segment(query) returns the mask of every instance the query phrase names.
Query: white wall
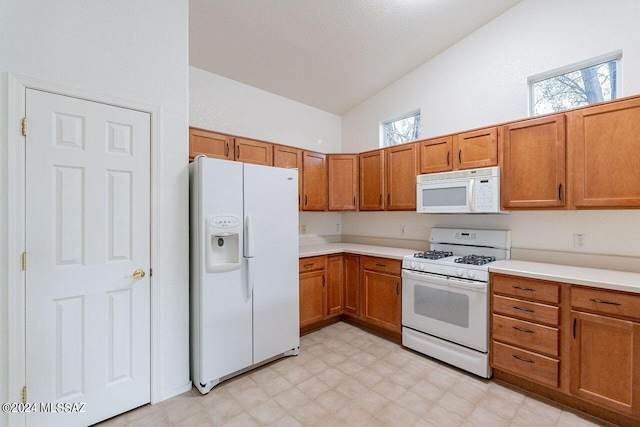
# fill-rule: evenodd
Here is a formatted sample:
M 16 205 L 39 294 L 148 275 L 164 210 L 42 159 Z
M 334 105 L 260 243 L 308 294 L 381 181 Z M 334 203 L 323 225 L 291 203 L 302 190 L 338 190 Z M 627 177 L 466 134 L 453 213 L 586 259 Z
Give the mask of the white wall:
M 636 0 L 525 0 L 449 49 L 385 89 L 343 116 L 343 149 L 348 152 L 377 149 L 379 121 L 419 108 L 422 114 L 422 138 L 440 135 L 526 117 L 528 105 L 527 77 L 536 74 L 621 49 L 623 53 L 622 66 L 622 95 L 627 96 L 640 93 L 640 26 L 636 25 L 640 17 L 640 3 Z M 573 246 L 573 233 L 587 233 L 587 243 L 583 252 L 640 256 L 640 210 L 629 211 L 513 212 L 509 216 L 431 215 L 381 213 L 377 214 L 347 213 L 343 215 L 343 234 L 403 238 L 399 233 L 401 221 L 407 224 L 405 235 L 413 233 L 426 239 L 432 226 L 490 227 L 511 229 L 514 247 L 576 252 Z
M 167 398 L 189 384 L 188 353 L 188 136 L 188 4 L 186 0 L 164 1 L 161 7 L 154 0 L 102 0 L 89 2 L 77 0 L 24 0 L 20 1 L 0 0 L 0 70 L 92 92 L 159 106 L 161 110 L 159 140 L 161 180 L 159 197 L 160 209 L 160 243 L 159 264 L 154 272 L 155 285 L 160 287 L 160 310 L 162 314 L 161 335 L 161 387 L 163 396 Z M 7 344 L 6 340 L 7 286 L 6 263 L 7 241 L 7 213 L 12 207 L 7 205 L 7 73 L 0 74 L 0 251 L 0 401 L 7 402 Z M 0 426 L 7 421 L 0 416 Z
M 315 108 L 194 67 L 190 67 L 190 79 L 189 122 L 191 126 L 308 149 L 324 153 L 336 153 L 341 151 L 341 117 Z

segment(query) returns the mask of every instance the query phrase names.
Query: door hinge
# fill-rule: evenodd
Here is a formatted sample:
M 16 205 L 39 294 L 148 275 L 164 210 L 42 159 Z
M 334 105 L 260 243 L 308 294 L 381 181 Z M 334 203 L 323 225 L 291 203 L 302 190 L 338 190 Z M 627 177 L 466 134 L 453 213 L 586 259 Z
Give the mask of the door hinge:
M 152 277 L 153 276 L 153 272 L 151 267 L 149 270 L 149 276 Z
M 25 136 L 27 135 L 28 125 L 27 119 L 28 118 L 24 117 L 22 119 L 22 135 Z
M 27 254 L 28 253 L 24 252 L 22 254 L 22 269 L 23 271 L 27 269 Z
M 25 385 L 22 390 L 22 403 L 25 404 L 27 403 L 27 388 Z

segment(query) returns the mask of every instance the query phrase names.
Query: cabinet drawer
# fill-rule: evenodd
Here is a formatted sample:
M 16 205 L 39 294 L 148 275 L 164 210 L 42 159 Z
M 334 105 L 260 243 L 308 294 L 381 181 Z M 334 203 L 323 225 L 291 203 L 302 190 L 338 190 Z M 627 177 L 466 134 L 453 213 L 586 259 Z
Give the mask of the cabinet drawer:
M 300 273 L 312 271 L 316 270 L 325 269 L 326 265 L 326 256 L 318 256 L 316 257 L 311 257 L 303 258 L 299 259 L 299 271 Z
M 560 311 L 558 307 L 537 303 L 507 297 L 498 295 L 493 295 L 493 312 L 534 322 L 538 322 L 556 326 L 559 325 L 559 315 Z
M 492 346 L 492 362 L 494 368 L 501 369 L 552 387 L 558 388 L 559 361 L 554 359 L 521 349 L 493 341 Z
M 376 271 L 396 275 L 401 275 L 401 261 L 384 258 L 372 257 L 364 256 L 366 257 L 362 257 L 363 261 L 362 262 L 363 269 L 372 271 Z
M 494 314 L 492 316 L 492 338 L 496 340 L 522 347 L 526 349 L 535 351 L 554 356 L 558 356 L 558 338 L 559 336 L 558 329 Z
M 492 276 L 491 286 L 494 292 L 542 302 L 559 303 L 560 287 L 558 283 L 535 280 L 515 276 L 497 275 Z
M 587 310 L 593 312 L 632 318 L 640 321 L 640 296 L 631 295 L 588 288 L 571 287 L 571 304 L 572 308 Z

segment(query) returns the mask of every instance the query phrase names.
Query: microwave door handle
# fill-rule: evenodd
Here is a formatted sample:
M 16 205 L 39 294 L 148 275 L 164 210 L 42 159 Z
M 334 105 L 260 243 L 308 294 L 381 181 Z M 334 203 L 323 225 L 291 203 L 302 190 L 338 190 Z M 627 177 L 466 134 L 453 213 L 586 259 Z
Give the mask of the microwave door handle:
M 473 179 L 469 180 L 468 191 L 468 195 L 467 199 L 468 207 L 469 212 L 474 212 L 476 203 L 475 202 L 475 188 L 474 184 L 476 180 Z

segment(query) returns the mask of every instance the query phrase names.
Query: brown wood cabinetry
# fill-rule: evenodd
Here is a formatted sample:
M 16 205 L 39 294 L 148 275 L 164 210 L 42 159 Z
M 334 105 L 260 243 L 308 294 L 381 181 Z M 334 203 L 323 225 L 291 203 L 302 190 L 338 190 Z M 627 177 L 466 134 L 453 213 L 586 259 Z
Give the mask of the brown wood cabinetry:
M 569 113 L 569 132 L 572 151 L 569 159 L 573 161 L 573 184 L 574 203 L 576 208 L 636 208 L 640 206 L 640 98 L 608 103 L 579 110 Z
M 197 155 L 204 155 L 213 158 L 232 160 L 234 153 L 234 138 L 228 135 L 221 134 L 195 128 L 189 128 L 189 160 L 192 161 Z
M 401 279 L 399 275 L 401 265 L 401 261 L 362 256 L 361 260 L 362 270 L 361 274 L 362 306 L 362 316 L 364 321 L 393 332 L 400 333 L 401 329 Z M 397 274 L 390 274 L 397 271 Z
M 386 210 L 416 210 L 416 186 L 417 164 L 417 144 L 405 144 L 392 147 L 386 149 Z
M 638 306 L 639 296 L 572 286 L 571 295 L 573 333 L 571 343 L 571 393 L 582 398 L 622 413 L 638 417 L 640 413 L 640 328 Z M 594 313 L 582 312 L 583 309 Z
M 294 168 L 298 169 L 298 210 L 302 210 L 302 206 L 301 202 L 302 198 L 302 150 L 291 147 L 278 145 L 274 145 L 273 150 L 273 167 Z
M 497 130 L 496 126 L 488 128 L 454 135 L 453 140 L 453 163 L 454 169 L 467 169 L 494 166 L 498 165 L 498 151 Z
M 558 389 L 560 383 L 560 306 L 560 285 L 557 283 L 504 275 L 491 274 L 491 365 L 495 368 L 519 375 L 535 382 Z
M 299 295 L 300 317 L 300 328 L 321 321 L 325 318 L 326 308 L 326 257 L 322 256 L 318 257 L 302 258 L 299 262 Z
M 551 116 L 509 124 L 500 128 L 500 136 L 503 153 L 503 162 L 501 174 L 501 186 L 502 206 L 506 209 L 560 208 L 566 205 L 565 163 L 566 141 L 565 114 Z
M 250 163 L 268 166 L 273 166 L 273 145 L 269 143 L 265 142 L 242 138 L 235 138 L 235 160 L 246 163 Z
M 360 164 L 360 168 L 359 172 L 360 178 L 359 182 L 360 192 L 360 202 L 359 204 L 360 210 L 369 211 L 384 210 L 385 205 L 384 201 L 385 187 L 385 150 L 376 150 L 360 154 L 359 158 Z
M 419 149 L 419 174 L 425 174 L 439 172 L 451 171 L 453 167 L 452 151 L 453 149 L 453 140 L 452 136 L 445 136 L 447 137 L 436 138 L 417 142 Z
M 358 192 L 358 155 L 354 154 L 333 154 L 327 155 L 328 175 L 328 210 L 333 211 L 352 211 L 357 210 Z
M 326 288 L 327 296 L 327 309 L 325 318 L 336 316 L 342 314 L 344 307 L 344 260 L 342 255 L 333 255 L 327 257 L 327 284 Z
M 344 308 L 345 314 L 356 317 L 360 317 L 360 256 L 356 255 L 344 254 Z
M 303 198 L 302 202 L 303 210 L 308 211 L 325 211 L 327 208 L 327 176 L 326 155 L 319 153 L 307 151 L 303 151 L 302 159 L 303 167 Z

